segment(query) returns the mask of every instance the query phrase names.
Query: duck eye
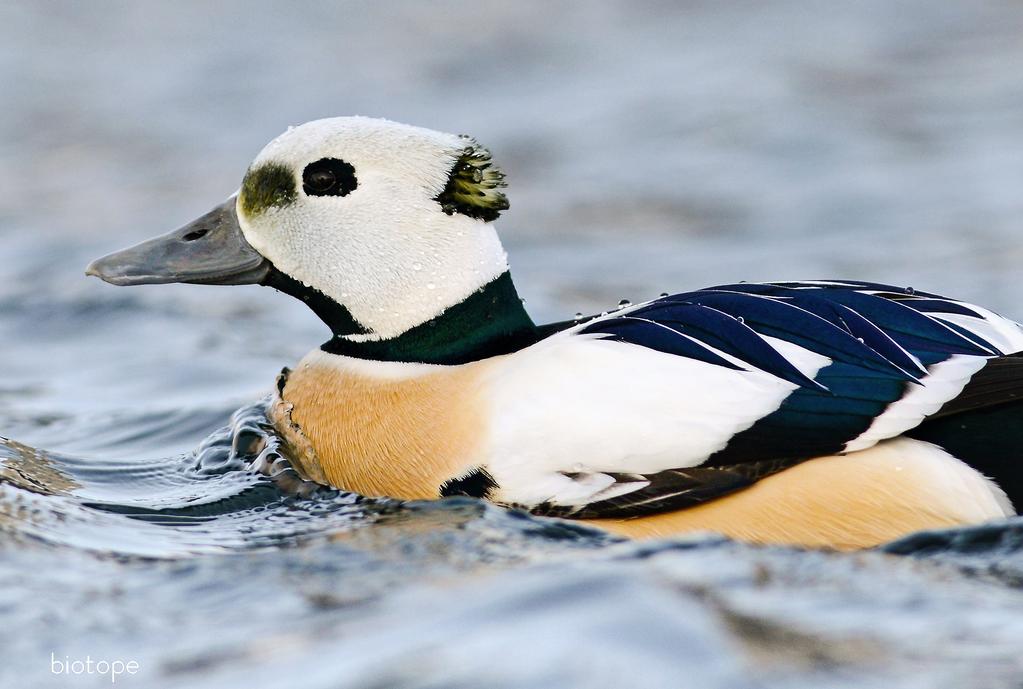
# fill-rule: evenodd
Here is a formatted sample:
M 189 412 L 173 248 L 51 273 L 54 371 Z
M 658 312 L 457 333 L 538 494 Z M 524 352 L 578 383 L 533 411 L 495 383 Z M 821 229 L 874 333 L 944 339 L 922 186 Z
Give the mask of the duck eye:
M 358 186 L 354 167 L 343 160 L 331 158 L 324 158 L 306 166 L 303 172 L 303 190 L 307 195 L 316 196 L 346 196 Z
M 331 170 L 317 170 L 309 173 L 305 180 L 305 184 L 309 187 L 309 190 L 316 192 L 324 192 L 333 187 L 336 181 L 336 176 Z

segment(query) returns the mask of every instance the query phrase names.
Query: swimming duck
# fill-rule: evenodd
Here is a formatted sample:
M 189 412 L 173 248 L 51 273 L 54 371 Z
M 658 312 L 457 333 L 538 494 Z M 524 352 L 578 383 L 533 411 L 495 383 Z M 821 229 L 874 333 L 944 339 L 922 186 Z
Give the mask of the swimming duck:
M 745 541 L 850 549 L 871 546 L 919 529 L 971 524 L 1010 516 L 1023 496 L 1019 422 L 1023 415 L 1023 329 L 985 308 L 913 289 L 845 280 L 730 284 L 657 298 L 595 316 L 546 325 L 533 323 L 516 291 L 494 223 L 508 206 L 502 173 L 476 140 L 377 119 L 343 116 L 293 127 L 265 146 L 248 169 L 238 191 L 207 214 L 180 229 L 95 261 L 86 271 L 116 285 L 178 282 L 226 285 L 262 283 L 302 300 L 332 329 L 333 337 L 279 377 L 271 415 L 303 477 L 367 495 L 419 500 L 466 494 L 546 515 L 580 519 L 625 536 L 661 536 L 712 530 Z

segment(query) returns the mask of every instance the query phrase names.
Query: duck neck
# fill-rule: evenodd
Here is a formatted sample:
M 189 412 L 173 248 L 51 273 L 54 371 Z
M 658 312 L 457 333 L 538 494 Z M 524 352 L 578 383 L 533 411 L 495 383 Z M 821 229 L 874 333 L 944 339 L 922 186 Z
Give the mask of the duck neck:
M 365 339 L 334 328 L 335 337 L 320 347 L 324 352 L 370 360 L 456 365 L 516 351 L 539 340 L 539 331 L 525 310 L 508 271 L 506 271 L 462 301 L 448 308 L 439 315 L 396 336 L 384 339 Z
M 302 301 L 329 327 L 336 337 L 341 334 L 369 333 L 369 331 L 356 321 L 349 310 L 321 292 L 295 279 L 271 265 L 267 275 L 261 283 Z

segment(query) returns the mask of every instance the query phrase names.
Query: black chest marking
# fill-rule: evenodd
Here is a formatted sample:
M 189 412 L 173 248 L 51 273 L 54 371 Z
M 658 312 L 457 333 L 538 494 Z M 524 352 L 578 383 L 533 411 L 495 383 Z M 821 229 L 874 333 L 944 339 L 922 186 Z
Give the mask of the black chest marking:
M 489 499 L 498 485 L 492 476 L 484 468 L 478 467 L 461 477 L 448 480 L 440 486 L 439 493 L 441 497 L 464 496 Z

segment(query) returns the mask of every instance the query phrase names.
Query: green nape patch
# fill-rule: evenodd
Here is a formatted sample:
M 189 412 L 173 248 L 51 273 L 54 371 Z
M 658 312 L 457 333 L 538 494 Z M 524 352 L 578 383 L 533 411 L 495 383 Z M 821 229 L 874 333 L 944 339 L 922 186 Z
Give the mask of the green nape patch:
M 283 207 L 295 201 L 297 197 L 296 183 L 293 172 L 287 167 L 278 163 L 269 162 L 248 170 L 243 180 L 240 193 L 240 207 L 247 216 L 256 216 L 273 207 Z
M 475 218 L 490 222 L 500 216 L 500 212 L 509 208 L 507 196 L 499 190 L 506 186 L 504 175 L 492 162 L 490 152 L 469 137 L 463 135 L 469 144 L 462 152 L 452 169 L 445 188 L 436 198 L 446 214 L 451 215 L 457 212 Z

